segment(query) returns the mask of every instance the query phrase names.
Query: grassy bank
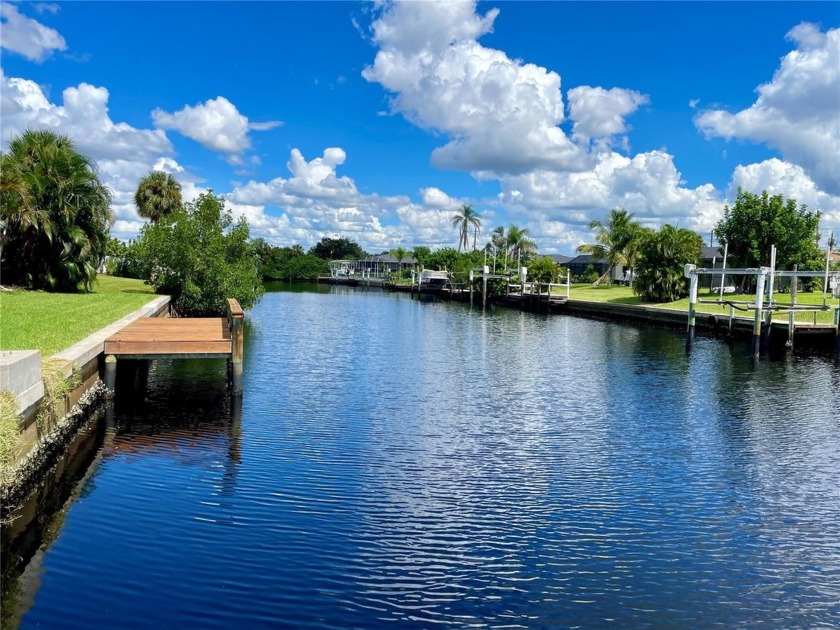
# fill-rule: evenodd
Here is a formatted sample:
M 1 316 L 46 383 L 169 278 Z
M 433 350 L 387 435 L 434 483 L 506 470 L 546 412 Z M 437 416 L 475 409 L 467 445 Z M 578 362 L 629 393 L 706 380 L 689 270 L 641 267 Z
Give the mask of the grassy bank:
M 689 299 L 685 298 L 674 302 L 657 304 L 643 303 L 639 297 L 634 295 L 630 287 L 620 286 L 603 286 L 595 287 L 590 284 L 578 284 L 571 287 L 570 298 L 575 300 L 634 305 L 642 305 L 688 311 Z M 819 306 L 823 304 L 822 292 L 805 293 L 800 291 L 797 295 L 797 305 L 806 305 Z M 725 305 L 709 304 L 700 303 L 697 308 L 698 312 L 729 314 L 729 307 Z M 755 295 L 724 295 L 725 299 L 754 305 Z M 797 312 L 795 321 L 801 323 L 814 323 L 814 312 Z M 817 323 L 833 323 L 833 310 L 817 313 Z M 790 304 L 790 293 L 776 293 L 773 300 L 780 305 Z M 719 293 L 700 290 L 699 300 L 717 300 Z M 776 313 L 773 318 L 787 321 L 788 313 Z M 736 316 L 752 316 L 752 312 L 735 311 Z M 828 299 L 828 305 L 837 307 L 838 299 Z M 565 296 L 565 287 L 560 291 Z
M 93 292 L 76 294 L 18 290 L 0 293 L 0 350 L 39 349 L 44 358 L 64 349 L 148 303 L 153 297 L 152 289 L 139 280 L 103 276 L 99 276 Z

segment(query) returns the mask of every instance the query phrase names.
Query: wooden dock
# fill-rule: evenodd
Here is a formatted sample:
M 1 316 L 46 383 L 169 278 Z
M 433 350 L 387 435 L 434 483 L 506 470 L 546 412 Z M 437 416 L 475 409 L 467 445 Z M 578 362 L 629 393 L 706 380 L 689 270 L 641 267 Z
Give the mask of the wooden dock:
M 233 391 L 238 394 L 242 391 L 243 329 L 244 313 L 236 299 L 228 299 L 228 314 L 226 318 L 139 318 L 104 341 L 104 353 L 106 357 L 106 383 L 113 388 L 117 359 L 189 359 L 222 358 L 228 360 L 229 374 Z

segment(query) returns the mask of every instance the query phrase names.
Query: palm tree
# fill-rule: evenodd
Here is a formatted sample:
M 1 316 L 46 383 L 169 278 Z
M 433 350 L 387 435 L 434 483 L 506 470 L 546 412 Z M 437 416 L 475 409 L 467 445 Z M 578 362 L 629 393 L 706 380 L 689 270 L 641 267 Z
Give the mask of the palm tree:
M 606 226 L 598 220 L 594 220 L 589 223 L 589 230 L 596 230 L 595 244 L 583 244 L 577 248 L 578 253 L 590 254 L 598 259 L 606 260 L 608 265 L 607 270 L 594 284 L 598 285 L 611 275 L 614 268 L 618 265 L 627 263 L 626 254 L 626 248 L 631 241 L 638 228 L 638 223 L 631 220 L 634 214 L 622 209 L 614 209 L 609 212 Z
M 182 201 L 180 184 L 171 174 L 161 171 L 150 171 L 149 174 L 140 179 L 134 198 L 140 216 L 148 219 L 153 223 L 169 215 L 181 206 Z
M 666 224 L 657 232 L 649 232 L 640 247 L 637 272 L 633 284 L 634 293 L 641 296 L 643 301 L 659 303 L 675 301 L 688 294 L 688 279 L 684 277 L 684 264 L 689 263 L 698 263 L 701 257 L 702 241 L 699 235 L 690 230 Z
M 0 159 L 0 261 L 2 261 L 2 251 L 7 231 L 24 232 L 30 229 L 34 235 L 43 229 L 47 237 L 51 239 L 51 226 L 46 213 L 34 203 L 21 162 L 8 154 L 1 154 Z
M 653 229 L 641 226 L 634 222 L 630 224 L 631 233 L 624 248 L 624 256 L 626 267 L 629 272 L 629 280 L 631 283 L 634 277 L 636 268 L 640 258 L 640 250 L 645 241 L 655 233 Z
M 459 240 L 458 249 L 460 253 L 462 245 L 466 251 L 468 244 L 468 234 L 471 227 L 474 231 L 474 249 L 475 247 L 475 239 L 480 228 L 481 223 L 480 214 L 475 211 L 470 205 L 464 204 L 451 219 L 451 224 L 459 230 Z
M 537 249 L 535 241 L 529 238 L 529 230 L 526 228 L 521 228 L 511 223 L 507 230 L 506 244 L 511 258 L 518 257 L 520 264 L 522 256 L 526 256 L 536 253 Z
M 2 218 L 6 240 L 3 267 L 3 280 L 35 288 L 59 290 L 77 290 L 80 284 L 89 289 L 96 276 L 96 268 L 105 254 L 112 217 L 110 210 L 111 192 L 99 181 L 95 162 L 78 153 L 69 138 L 50 131 L 28 131 L 11 141 L 8 154 L 2 155 Z
M 304 248 L 299 244 L 293 244 L 290 248 L 290 252 L 293 257 L 296 257 L 304 255 Z
M 398 276 L 402 273 L 402 260 L 408 255 L 408 251 L 401 247 L 393 249 L 389 253 L 397 260 L 399 267 Z

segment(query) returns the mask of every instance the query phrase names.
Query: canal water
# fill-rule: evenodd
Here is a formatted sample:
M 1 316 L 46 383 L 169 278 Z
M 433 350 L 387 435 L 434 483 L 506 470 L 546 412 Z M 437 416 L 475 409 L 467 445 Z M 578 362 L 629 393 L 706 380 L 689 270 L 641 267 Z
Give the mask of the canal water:
M 788 361 L 750 361 L 746 346 L 702 338 L 688 357 L 680 333 L 562 316 L 539 316 L 500 308 L 483 313 L 458 304 L 418 302 L 406 295 L 333 287 L 270 291 L 247 316 L 244 391 L 241 405 L 230 403 L 220 362 L 158 362 L 148 371 L 120 371 L 117 402 L 96 426 L 89 466 L 29 552 L 18 552 L 19 570 L 6 572 L 3 601 L 5 628 L 374 628 L 398 625 L 527 628 L 590 627 L 827 627 L 840 625 L 840 369 L 830 359 L 801 357 Z

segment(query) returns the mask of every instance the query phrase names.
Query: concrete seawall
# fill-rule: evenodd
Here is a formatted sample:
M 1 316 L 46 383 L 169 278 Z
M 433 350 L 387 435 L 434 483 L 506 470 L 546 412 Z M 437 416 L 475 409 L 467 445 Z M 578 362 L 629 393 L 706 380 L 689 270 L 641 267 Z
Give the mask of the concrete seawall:
M 640 305 L 631 305 L 574 300 L 570 300 L 564 304 L 557 307 L 557 312 L 561 313 L 591 317 L 601 317 L 605 319 L 651 323 L 675 329 L 686 329 L 688 317 L 688 311 Z M 709 331 L 718 331 L 728 329 L 728 315 L 724 313 L 717 314 L 705 313 L 697 313 L 697 327 Z M 753 319 L 737 315 L 733 320 L 733 333 L 746 332 L 751 334 Z
M 553 305 L 550 312 L 589 318 L 645 324 L 685 331 L 688 323 L 688 312 L 683 310 L 641 305 L 632 305 L 585 301 L 571 299 L 562 304 Z M 830 324 L 814 324 L 796 323 L 794 346 L 812 351 L 831 354 L 835 349 L 837 334 L 837 326 Z M 729 336 L 729 316 L 727 312 L 714 313 L 698 312 L 696 316 L 696 330 L 715 336 Z M 741 315 L 732 317 L 731 336 L 735 338 L 750 338 L 753 333 L 754 318 Z M 788 337 L 788 325 L 786 321 L 773 321 L 768 341 L 774 347 L 783 346 Z

